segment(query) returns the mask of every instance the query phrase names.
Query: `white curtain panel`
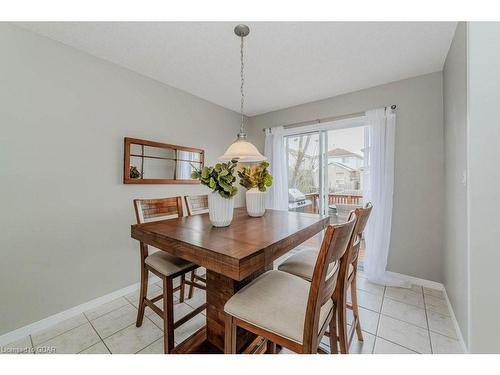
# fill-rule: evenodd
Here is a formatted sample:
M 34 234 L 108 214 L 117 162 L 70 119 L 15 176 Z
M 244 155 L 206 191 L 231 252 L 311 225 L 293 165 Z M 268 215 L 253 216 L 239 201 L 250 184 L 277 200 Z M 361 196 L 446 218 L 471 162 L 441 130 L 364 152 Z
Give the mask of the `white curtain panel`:
M 364 186 L 363 194 L 365 202 L 370 202 L 374 205 L 365 232 L 366 250 L 363 269 L 368 279 L 372 282 L 389 286 L 410 287 L 409 283 L 387 273 L 386 269 L 390 243 L 393 201 L 394 177 L 395 122 L 397 117 L 390 108 L 382 108 L 365 112 L 368 121 L 367 136 L 367 146 L 365 151 Z
M 273 177 L 273 183 L 267 194 L 267 208 L 282 210 L 288 210 L 288 192 L 287 171 L 284 141 L 284 128 L 282 127 L 277 127 L 266 129 L 265 148 L 265 155 L 270 165 L 269 169 Z

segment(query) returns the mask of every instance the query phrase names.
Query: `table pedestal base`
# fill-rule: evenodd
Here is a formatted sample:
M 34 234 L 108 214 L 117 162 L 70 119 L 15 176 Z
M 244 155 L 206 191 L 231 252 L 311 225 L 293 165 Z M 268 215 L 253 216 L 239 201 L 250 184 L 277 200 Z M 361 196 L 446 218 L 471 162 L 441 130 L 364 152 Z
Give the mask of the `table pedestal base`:
M 207 338 L 207 327 L 204 326 L 176 347 L 174 351 L 175 354 L 223 354 L 223 351 L 211 343 Z M 268 352 L 271 347 L 267 341 L 267 340 L 261 337 L 254 336 L 254 340 L 244 347 L 240 352 L 246 354 L 259 354 Z

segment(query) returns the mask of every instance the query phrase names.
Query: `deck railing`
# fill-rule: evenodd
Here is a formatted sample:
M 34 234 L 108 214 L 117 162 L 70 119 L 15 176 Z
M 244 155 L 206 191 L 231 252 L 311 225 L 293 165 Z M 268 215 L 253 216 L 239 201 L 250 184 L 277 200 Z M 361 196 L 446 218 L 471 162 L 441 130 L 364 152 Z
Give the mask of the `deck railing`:
M 328 193 L 328 205 L 336 204 L 357 205 L 361 205 L 363 204 L 362 200 L 364 196 L 358 195 L 347 194 L 335 193 Z M 317 212 L 319 205 L 319 193 L 310 193 L 309 194 L 305 194 L 306 198 L 312 201 L 312 207 L 310 207 L 310 212 Z
M 362 199 L 363 197 L 358 195 L 336 194 L 329 194 L 329 204 L 351 204 L 358 205 L 362 204 Z

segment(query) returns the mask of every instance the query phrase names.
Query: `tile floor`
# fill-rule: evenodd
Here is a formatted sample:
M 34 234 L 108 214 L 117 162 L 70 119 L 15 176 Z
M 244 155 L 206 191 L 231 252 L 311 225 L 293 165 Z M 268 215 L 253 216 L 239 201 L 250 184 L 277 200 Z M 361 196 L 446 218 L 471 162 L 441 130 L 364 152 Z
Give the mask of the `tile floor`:
M 414 285 L 411 289 L 393 288 L 372 284 L 366 280 L 360 271 L 358 281 L 358 295 L 360 308 L 360 318 L 363 329 L 364 342 L 354 339 L 350 349 L 350 353 L 401 354 L 430 353 L 461 353 L 461 348 L 446 303 L 444 294 L 440 291 Z M 80 353 L 90 354 L 133 353 L 146 354 L 163 353 L 162 320 L 147 307 L 143 326 L 138 329 L 135 325 L 137 309 L 138 291 L 102 305 L 38 333 L 26 337 L 1 348 L 0 352 L 37 353 Z M 199 314 L 196 318 L 178 328 L 175 334 L 176 344 L 181 342 L 205 323 L 205 315 Z M 176 317 L 181 316 L 204 303 L 205 295 L 203 291 L 196 290 L 195 297 L 180 304 L 176 297 L 175 312 Z M 149 296 L 160 294 L 161 284 L 154 284 L 149 287 Z M 328 351 L 328 340 L 325 336 L 322 346 Z M 349 311 L 348 322 L 352 322 L 352 313 Z M 294 249 L 288 256 L 301 249 Z M 289 353 L 286 349 L 282 353 Z

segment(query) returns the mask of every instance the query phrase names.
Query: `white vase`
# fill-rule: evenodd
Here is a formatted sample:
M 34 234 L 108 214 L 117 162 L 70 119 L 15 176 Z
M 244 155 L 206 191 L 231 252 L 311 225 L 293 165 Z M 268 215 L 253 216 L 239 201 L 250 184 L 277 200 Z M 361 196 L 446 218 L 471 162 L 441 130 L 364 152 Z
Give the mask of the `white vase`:
M 218 192 L 213 192 L 208 195 L 209 218 L 212 224 L 216 227 L 224 227 L 230 225 L 233 218 L 234 201 L 233 197 L 229 198 L 225 198 L 221 196 Z
M 262 217 L 265 213 L 266 193 L 258 190 L 258 188 L 250 188 L 246 193 L 246 206 L 248 215 L 252 217 Z

